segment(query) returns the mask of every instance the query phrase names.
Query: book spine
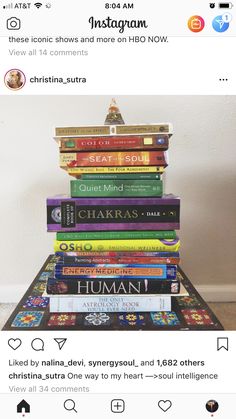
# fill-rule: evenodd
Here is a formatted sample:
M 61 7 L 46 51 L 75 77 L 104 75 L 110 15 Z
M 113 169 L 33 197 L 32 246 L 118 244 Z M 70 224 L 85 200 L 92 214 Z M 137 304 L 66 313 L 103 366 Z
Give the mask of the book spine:
M 180 242 L 178 238 L 176 239 L 163 240 L 159 239 L 149 239 L 121 240 L 110 240 L 74 241 L 54 241 L 54 252 L 85 251 L 101 251 L 105 252 L 114 251 L 129 251 L 127 252 L 135 251 L 152 252 L 156 251 L 163 252 L 168 251 L 174 252 L 178 251 L 180 246 Z
M 180 226 L 179 222 L 172 221 L 172 222 L 168 221 L 158 222 L 146 222 L 148 221 L 139 222 L 111 223 L 99 223 L 99 225 L 94 222 L 89 221 L 88 223 L 77 224 L 73 227 L 62 227 L 59 223 L 47 224 L 47 232 L 56 232 L 79 231 L 77 230 L 84 231 L 112 231 L 116 229 L 118 231 L 122 231 L 126 229 L 127 231 L 139 229 L 142 230 L 147 228 L 150 230 L 164 230 L 168 229 L 173 230 L 179 230 Z
M 91 174 L 87 173 L 89 174 L 82 174 L 80 178 L 80 179 L 85 180 L 141 180 L 161 180 L 161 174 L 157 173 L 126 173 L 128 174 L 123 173 L 105 174 L 101 173 L 95 174 Z
M 115 196 L 120 197 L 125 196 L 129 197 L 134 196 L 134 197 L 141 196 L 162 196 L 163 192 L 163 184 L 161 180 L 95 180 L 71 180 L 70 183 L 70 191 L 71 197 L 102 197 Z
M 83 205 L 87 205 L 91 207 L 95 205 L 115 205 L 113 206 L 119 205 L 123 205 L 128 207 L 133 204 L 137 206 L 144 205 L 150 206 L 148 205 L 165 206 L 178 205 L 179 207 L 180 202 L 180 198 L 171 194 L 167 194 L 160 198 L 129 198 L 131 199 L 124 198 L 116 199 L 108 197 L 109 198 L 100 198 L 94 199 L 90 198 L 86 199 L 82 198 L 83 199 L 77 198 L 71 198 L 65 195 L 59 195 L 52 197 L 48 198 L 47 201 L 48 205 L 60 205 L 64 203 L 68 204 L 68 203 L 77 205 L 81 206 Z
M 67 312 L 71 313 L 80 312 L 119 312 L 132 312 L 171 311 L 171 296 L 164 297 L 154 296 L 137 296 L 127 295 L 123 296 L 118 295 L 112 296 L 65 296 L 52 296 L 50 298 L 50 312 L 56 313 L 60 312 L 63 313 Z
M 132 264 L 132 263 L 141 265 L 146 264 L 159 264 L 178 265 L 180 261 L 180 257 L 165 257 L 167 258 L 161 257 L 121 257 L 103 257 L 95 256 L 91 257 L 87 256 L 61 256 L 59 263 L 66 264 L 74 265 L 79 264 L 85 264 L 83 265 L 90 264 Z
M 61 257 L 65 258 L 64 257 L 66 256 L 71 257 L 71 256 L 76 257 L 92 257 L 96 256 L 103 257 L 113 257 L 117 258 L 124 257 L 163 257 L 168 258 L 172 257 L 179 258 L 179 252 L 56 252 L 55 256 L 60 258 Z
M 60 167 L 62 168 L 67 167 L 71 168 L 84 166 L 91 167 L 103 166 L 107 167 L 116 166 L 151 166 L 162 166 L 166 167 L 168 165 L 167 160 L 166 151 L 128 151 L 126 152 L 88 152 L 68 153 L 60 152 Z
M 135 136 L 109 137 L 93 137 L 71 138 L 62 138 L 60 142 L 60 151 L 73 151 L 96 150 L 110 150 L 141 149 L 143 150 L 148 149 L 163 150 L 167 150 L 169 145 L 169 138 L 168 134 L 157 134 L 159 135 L 145 136 Z
M 96 231 L 139 230 L 174 230 L 179 229 L 179 224 L 180 202 L 179 198 L 164 198 L 153 197 L 145 198 L 125 198 L 121 197 L 111 198 L 56 198 L 47 200 L 47 217 L 48 231 Z
M 145 280 L 131 279 L 124 280 L 118 279 L 114 280 L 109 278 L 101 279 L 95 279 L 91 280 L 81 279 L 77 281 L 68 279 L 63 281 L 59 281 L 55 278 L 49 277 L 47 285 L 47 294 L 54 295 L 64 294 L 65 295 L 71 294 L 88 295 L 131 295 L 138 294 L 136 295 L 149 294 L 178 294 L 180 290 L 180 284 L 179 280 L 153 280 L 143 279 Z
M 100 166 L 98 167 L 81 167 L 69 168 L 65 168 L 67 171 L 69 175 L 77 177 L 77 176 L 81 176 L 83 174 L 110 173 L 160 173 L 164 173 L 165 168 L 162 166 L 129 166 L 125 167 L 119 166 L 110 167 Z
M 172 128 L 171 124 L 167 124 L 151 124 L 129 125 L 122 125 L 124 126 L 114 125 L 91 126 L 71 127 L 57 127 L 54 134 L 58 137 L 73 136 L 102 136 L 113 135 L 111 136 L 118 135 L 144 135 L 170 133 L 172 132 Z
M 163 230 L 161 231 L 121 231 L 87 232 L 58 232 L 56 235 L 56 239 L 60 241 L 86 240 L 108 240 L 131 239 L 175 239 L 177 236 L 175 230 Z
M 176 279 L 177 270 L 176 266 L 172 265 L 142 265 L 142 266 L 134 264 L 108 264 L 102 265 L 100 264 L 82 265 L 77 264 L 76 266 L 58 264 L 58 262 L 55 266 L 54 272 L 55 278 L 59 279 L 63 279 L 72 278 L 76 279 L 81 277 L 86 278 L 92 278 L 101 277 L 107 276 L 117 278 L 128 278 L 132 277 L 143 278 L 151 277 L 155 279 Z

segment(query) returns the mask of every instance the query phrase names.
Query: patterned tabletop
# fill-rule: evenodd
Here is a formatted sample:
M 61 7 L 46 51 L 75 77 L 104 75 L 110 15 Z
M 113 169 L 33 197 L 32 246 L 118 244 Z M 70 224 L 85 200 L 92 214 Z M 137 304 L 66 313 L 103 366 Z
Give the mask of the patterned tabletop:
M 75 330 L 151 330 L 155 331 L 162 330 L 223 330 L 223 327 L 210 308 L 198 293 L 182 270 L 179 267 L 178 275 L 190 296 L 172 297 L 172 311 L 160 312 L 162 311 L 139 313 L 132 312 L 126 313 L 49 313 L 49 298 L 43 296 L 46 288 L 47 279 L 54 267 L 55 259 L 55 255 L 50 255 L 47 259 L 40 271 L 11 315 L 3 328 L 3 330 Z

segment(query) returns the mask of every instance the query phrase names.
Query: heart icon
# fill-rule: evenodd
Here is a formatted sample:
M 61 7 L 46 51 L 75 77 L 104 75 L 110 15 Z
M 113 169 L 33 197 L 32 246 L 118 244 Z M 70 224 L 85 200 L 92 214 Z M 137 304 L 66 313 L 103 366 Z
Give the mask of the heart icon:
M 160 400 L 158 403 L 159 408 L 164 412 L 165 412 L 169 409 L 171 408 L 172 404 L 173 403 L 169 400 Z
M 12 338 L 8 340 L 8 344 L 13 350 L 17 350 L 21 345 L 22 343 L 21 339 L 17 338 L 18 339 L 14 339 Z

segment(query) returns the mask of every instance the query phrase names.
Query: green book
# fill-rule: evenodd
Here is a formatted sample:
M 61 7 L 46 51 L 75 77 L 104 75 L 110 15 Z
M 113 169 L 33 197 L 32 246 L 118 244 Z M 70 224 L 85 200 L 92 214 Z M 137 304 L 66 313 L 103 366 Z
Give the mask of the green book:
M 161 197 L 163 193 L 163 184 L 162 180 L 95 180 L 85 180 L 80 179 L 76 180 L 71 180 L 70 185 L 71 198 L 78 197 Z
M 123 173 L 105 174 L 101 174 L 97 173 L 99 174 L 82 174 L 81 177 L 82 180 L 112 180 L 110 179 L 119 180 L 136 180 L 140 179 L 147 180 L 161 180 L 161 174 L 157 173 Z
M 132 239 L 175 239 L 177 236 L 174 230 L 168 231 L 113 231 L 91 232 L 58 232 L 56 235 L 56 239 L 60 241 L 83 240 L 99 240 Z

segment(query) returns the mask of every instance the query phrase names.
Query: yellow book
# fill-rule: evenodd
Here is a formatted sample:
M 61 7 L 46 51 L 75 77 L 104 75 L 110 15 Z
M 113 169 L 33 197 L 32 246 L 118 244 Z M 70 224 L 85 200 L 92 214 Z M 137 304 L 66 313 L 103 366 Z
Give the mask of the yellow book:
M 168 239 L 163 240 L 159 239 L 137 239 L 131 240 L 127 239 L 123 240 L 94 240 L 90 241 L 86 240 L 74 241 L 64 241 L 54 240 L 54 251 L 57 252 L 103 252 L 118 251 L 116 252 L 125 251 L 130 252 L 134 251 L 149 252 L 178 252 L 180 245 L 180 241 L 177 237 L 177 239 Z
M 130 166 L 124 167 L 120 166 L 120 167 L 116 166 L 112 167 L 107 167 L 103 166 L 105 167 L 83 167 L 69 168 L 65 168 L 66 171 L 67 169 L 68 174 L 72 176 L 78 176 L 82 174 L 89 173 L 93 174 L 96 173 L 159 173 L 163 173 L 165 169 L 163 166 Z

